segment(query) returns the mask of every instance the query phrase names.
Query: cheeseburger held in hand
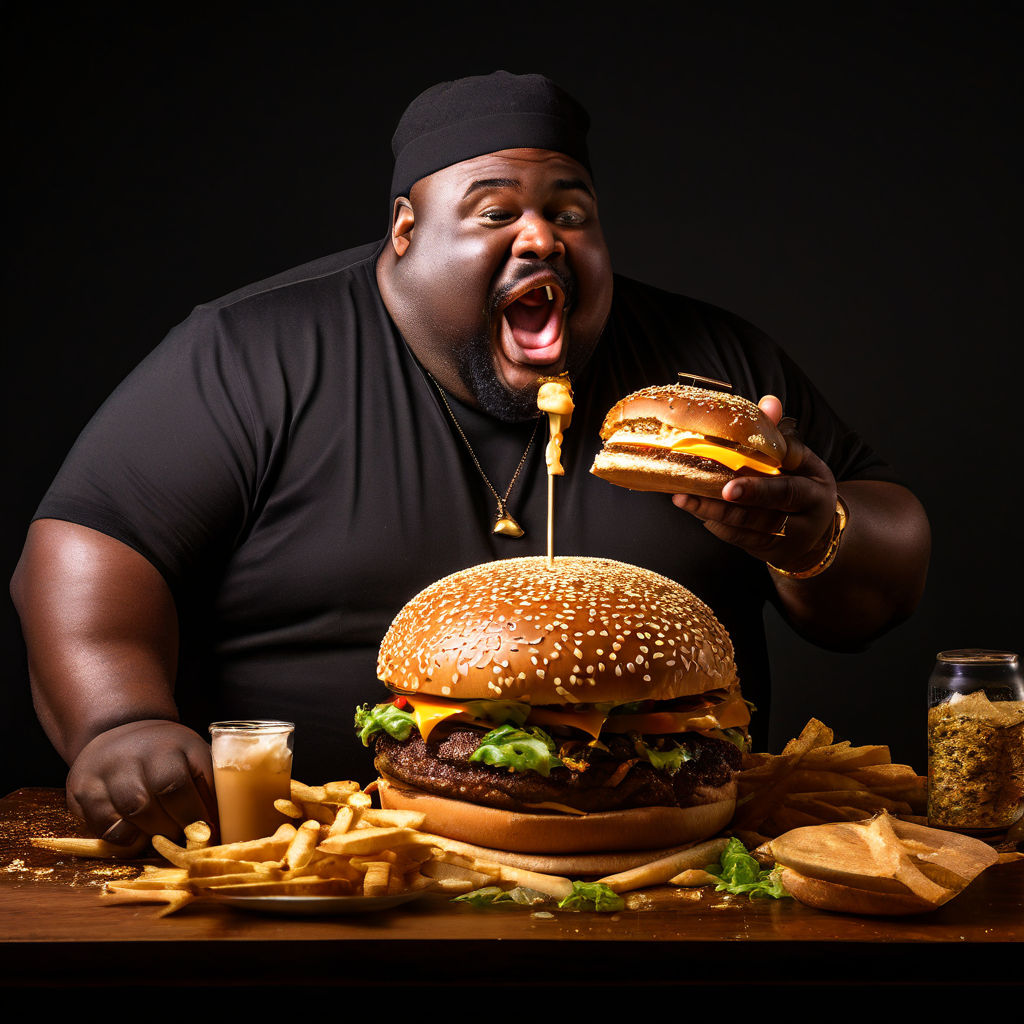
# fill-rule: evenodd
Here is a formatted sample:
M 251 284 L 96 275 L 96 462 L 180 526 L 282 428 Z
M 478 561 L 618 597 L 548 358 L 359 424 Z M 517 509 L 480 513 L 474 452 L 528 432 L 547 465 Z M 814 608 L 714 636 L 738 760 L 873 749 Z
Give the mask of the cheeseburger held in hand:
M 518 863 L 539 870 L 587 870 L 570 857 L 587 852 L 591 871 L 613 870 L 619 862 L 609 851 L 660 850 L 715 834 L 731 820 L 749 712 L 739 690 L 730 638 L 709 608 L 685 588 L 651 571 L 614 561 L 579 557 L 526 557 L 481 564 L 439 580 L 411 600 L 396 617 L 381 645 L 377 673 L 395 694 L 390 702 L 359 709 L 355 722 L 364 743 L 374 748 L 382 806 L 425 811 L 424 830 L 493 850 L 526 852 Z
M 600 433 L 603 446 L 590 470 L 594 475 L 628 489 L 720 497 L 723 485 L 740 474 L 778 475 L 786 445 L 775 424 L 753 402 L 733 394 L 679 384 L 648 387 L 622 398 L 607 414 Z

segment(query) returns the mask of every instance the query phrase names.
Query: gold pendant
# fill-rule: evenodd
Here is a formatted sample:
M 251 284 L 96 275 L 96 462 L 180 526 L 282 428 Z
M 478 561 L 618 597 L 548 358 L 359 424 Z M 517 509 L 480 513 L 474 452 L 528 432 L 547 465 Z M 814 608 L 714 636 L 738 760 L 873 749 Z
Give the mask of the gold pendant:
M 500 534 L 515 538 L 523 536 L 524 531 L 516 521 L 506 513 L 499 516 L 493 528 L 493 533 Z

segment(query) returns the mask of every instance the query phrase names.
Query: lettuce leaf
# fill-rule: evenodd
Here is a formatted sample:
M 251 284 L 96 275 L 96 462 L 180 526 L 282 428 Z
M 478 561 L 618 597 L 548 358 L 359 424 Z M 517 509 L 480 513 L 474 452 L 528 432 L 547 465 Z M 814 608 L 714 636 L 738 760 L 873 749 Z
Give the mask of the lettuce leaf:
M 561 766 L 562 762 L 555 753 L 555 743 L 547 733 L 538 728 L 520 729 L 507 724 L 485 734 L 476 750 L 470 756 L 469 761 L 507 768 L 511 771 L 535 771 L 547 778 L 552 768 Z
M 465 902 L 477 908 L 498 905 L 504 903 L 514 903 L 515 901 L 510 891 L 505 890 L 498 886 L 488 886 L 453 897 L 453 902 Z
M 715 891 L 725 891 L 734 894 L 746 894 L 751 898 L 792 898 L 782 885 L 776 868 L 765 869 L 750 855 L 742 842 L 737 837 L 732 837 L 724 849 L 719 862 L 705 867 L 709 873 L 719 879 Z
M 534 906 L 552 902 L 552 898 L 536 890 L 525 887 L 519 886 L 506 890 L 498 886 L 488 886 L 453 897 L 453 902 L 465 902 L 478 908 L 507 904 L 513 904 L 521 906 Z
M 625 903 L 621 896 L 604 883 L 594 882 L 573 881 L 571 893 L 558 902 L 558 908 L 580 911 L 614 912 L 624 909 Z
M 683 764 L 693 759 L 693 755 L 687 747 L 680 745 L 676 745 L 664 750 L 656 750 L 646 744 L 642 740 L 638 740 L 634 745 L 638 753 L 647 759 L 655 769 L 666 771 L 671 775 L 679 771 Z
M 370 737 L 383 730 L 397 740 L 402 741 L 407 740 L 415 724 L 414 716 L 409 712 L 399 709 L 392 703 L 383 703 L 375 706 L 363 705 L 356 709 L 354 723 L 363 746 L 368 746 Z

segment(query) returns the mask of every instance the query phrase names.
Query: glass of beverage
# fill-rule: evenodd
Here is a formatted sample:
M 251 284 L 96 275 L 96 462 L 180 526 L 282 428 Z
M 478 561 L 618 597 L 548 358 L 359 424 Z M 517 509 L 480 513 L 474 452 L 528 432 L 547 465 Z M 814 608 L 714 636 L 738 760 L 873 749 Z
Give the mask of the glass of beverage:
M 290 788 L 294 724 L 289 722 L 270 720 L 241 720 L 212 723 L 210 727 L 215 788 L 219 817 L 220 842 L 231 843 L 262 838 L 273 834 L 281 823 L 287 820 L 274 806 L 275 799 L 290 799 Z

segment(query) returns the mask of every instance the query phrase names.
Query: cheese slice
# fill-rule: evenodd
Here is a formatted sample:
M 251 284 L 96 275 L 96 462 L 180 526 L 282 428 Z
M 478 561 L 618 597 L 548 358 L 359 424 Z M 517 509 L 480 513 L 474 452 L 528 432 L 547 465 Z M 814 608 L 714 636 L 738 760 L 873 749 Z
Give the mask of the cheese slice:
M 612 715 L 610 721 L 607 711 L 596 709 L 563 711 L 556 708 L 540 707 L 531 709 L 529 724 L 543 726 L 571 726 L 598 739 L 603 729 L 609 732 L 636 732 L 652 734 L 692 731 L 706 732 L 712 730 L 746 726 L 750 720 L 749 708 L 741 696 L 732 695 L 720 702 L 705 700 L 692 710 Z M 426 741 L 433 730 L 444 721 L 456 717 L 491 728 L 491 724 L 476 717 L 461 702 L 416 694 L 403 694 L 409 705 L 421 737 Z
M 576 711 L 563 711 L 553 708 L 532 708 L 528 724 L 545 725 L 560 725 L 573 727 L 587 733 L 597 740 L 607 718 L 607 712 L 593 709 Z
M 650 433 L 622 430 L 617 430 L 606 440 L 606 444 L 623 444 L 648 446 L 714 460 L 734 471 L 747 468 L 769 475 L 778 475 L 780 471 L 778 467 L 736 450 L 718 445 L 701 435 L 682 430 L 670 430 L 663 433 Z
M 413 696 L 403 695 L 408 700 L 418 731 L 425 742 L 435 727 L 444 721 L 455 716 L 466 714 L 465 710 L 458 702 L 436 700 L 428 696 L 417 695 Z

